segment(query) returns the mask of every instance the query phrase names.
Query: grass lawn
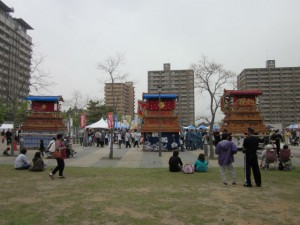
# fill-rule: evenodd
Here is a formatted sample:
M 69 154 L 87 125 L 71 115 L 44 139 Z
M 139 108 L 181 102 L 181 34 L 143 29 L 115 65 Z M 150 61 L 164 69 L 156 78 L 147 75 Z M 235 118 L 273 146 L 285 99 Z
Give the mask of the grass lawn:
M 48 176 L 49 169 L 44 172 L 17 171 L 7 165 L 0 165 L 1 174 L 0 181 L 0 225 L 71 224 L 112 224 L 164 224 L 168 225 L 193 224 L 280 224 L 284 225 L 291 224 L 300 224 L 300 172 L 298 168 L 290 172 L 276 171 L 261 171 L 263 184 L 261 188 L 246 188 L 242 186 L 244 177 L 242 168 L 236 169 L 239 178 L 237 187 L 229 186 L 223 187 L 221 181 L 218 168 L 212 168 L 206 173 L 185 174 L 181 173 L 171 173 L 164 169 L 96 168 L 86 168 L 66 167 L 65 172 L 66 179 L 59 179 L 51 180 Z

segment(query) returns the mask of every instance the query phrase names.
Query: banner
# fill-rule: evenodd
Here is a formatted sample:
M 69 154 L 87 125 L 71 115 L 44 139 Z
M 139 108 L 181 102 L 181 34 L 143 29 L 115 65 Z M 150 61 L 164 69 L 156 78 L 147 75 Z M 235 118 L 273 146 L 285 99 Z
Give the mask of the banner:
M 80 126 L 81 128 L 85 128 L 86 124 L 86 116 L 85 112 L 83 112 L 80 117 Z
M 115 121 L 113 122 L 115 122 L 114 127 L 117 128 L 121 128 L 120 123 L 118 121 L 118 116 L 116 113 L 115 117 Z
M 108 128 L 111 128 L 109 129 L 113 128 L 113 112 L 108 112 L 108 116 L 107 120 L 108 124 Z
M 131 123 L 132 119 L 130 115 L 125 115 L 125 118 L 129 125 Z
M 137 114 L 139 117 L 143 117 L 144 115 L 144 111 L 146 103 L 140 100 L 138 100 L 138 110 Z

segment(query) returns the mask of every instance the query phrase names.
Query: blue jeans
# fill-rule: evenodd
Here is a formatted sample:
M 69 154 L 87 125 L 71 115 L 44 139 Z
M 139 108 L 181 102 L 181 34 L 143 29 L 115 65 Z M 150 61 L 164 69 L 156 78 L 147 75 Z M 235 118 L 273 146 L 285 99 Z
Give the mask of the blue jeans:
M 29 169 L 29 168 L 31 165 L 27 163 L 24 163 L 21 167 L 17 168 L 14 169 L 19 170 L 25 170 Z

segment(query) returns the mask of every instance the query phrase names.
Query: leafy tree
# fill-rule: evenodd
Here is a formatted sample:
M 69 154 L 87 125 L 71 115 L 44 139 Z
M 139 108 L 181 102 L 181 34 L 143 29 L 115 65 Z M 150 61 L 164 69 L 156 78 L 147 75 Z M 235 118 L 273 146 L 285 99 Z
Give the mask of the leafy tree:
M 192 64 L 191 68 L 194 70 L 195 78 L 195 86 L 201 93 L 206 92 L 209 96 L 209 110 L 210 114 L 207 118 L 211 128 L 209 131 L 209 139 L 210 153 L 209 157 L 214 159 L 214 150 L 212 140 L 213 126 L 215 122 L 215 117 L 218 110 L 220 106 L 220 101 L 223 91 L 226 86 L 232 85 L 233 81 L 236 76 L 233 72 L 223 69 L 223 65 L 213 62 L 215 61 L 210 61 L 203 55 L 202 58 L 198 63 Z
M 87 119 L 87 123 L 89 124 L 94 123 L 98 121 L 103 117 L 103 118 L 107 118 L 108 111 L 109 112 L 113 111 L 113 107 L 108 107 L 100 103 L 102 102 L 97 100 L 96 101 L 90 100 L 87 105 L 86 109 Z

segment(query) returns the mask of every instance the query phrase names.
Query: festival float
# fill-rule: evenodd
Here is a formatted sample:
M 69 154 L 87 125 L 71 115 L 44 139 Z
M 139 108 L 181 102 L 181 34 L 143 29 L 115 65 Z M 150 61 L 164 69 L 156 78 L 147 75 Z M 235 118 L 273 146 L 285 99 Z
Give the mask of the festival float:
M 178 117 L 174 112 L 176 105 L 177 95 L 164 93 L 158 94 L 144 93 L 143 96 L 144 105 L 143 116 L 143 122 L 141 126 L 141 131 L 143 135 L 144 140 L 143 151 L 159 151 L 159 132 L 161 132 L 161 150 L 164 151 L 172 150 L 177 148 L 179 144 L 179 133 L 181 130 Z
M 41 140 L 43 140 L 45 148 L 53 138 L 56 137 L 57 133 L 65 133 L 67 130 L 60 112 L 60 103 L 63 99 L 62 96 L 29 96 L 24 99 L 29 101 L 27 111 L 28 115 L 24 122 L 21 126 L 21 141 L 23 146 L 27 148 L 38 148 Z
M 243 134 L 247 133 L 247 129 L 250 127 L 254 129 L 255 133 L 258 134 L 266 133 L 267 129 L 264 124 L 263 118 L 257 107 L 258 103 L 258 96 L 263 94 L 261 90 L 224 90 L 224 94 L 221 98 L 221 111 L 225 114 L 224 123 L 220 130 L 228 129 L 226 130 L 230 133 L 237 134 Z

